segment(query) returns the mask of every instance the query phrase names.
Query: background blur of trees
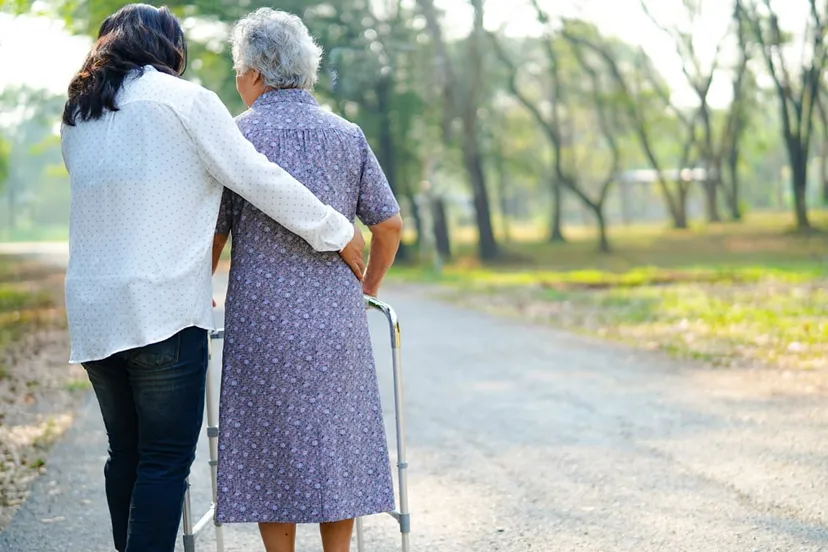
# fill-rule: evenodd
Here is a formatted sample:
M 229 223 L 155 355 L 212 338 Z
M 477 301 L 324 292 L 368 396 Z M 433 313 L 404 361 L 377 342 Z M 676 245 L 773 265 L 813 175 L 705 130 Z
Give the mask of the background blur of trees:
M 610 251 L 612 226 L 664 221 L 680 229 L 695 221 L 738 223 L 748 210 L 789 210 L 798 230 L 810 230 L 809 209 L 823 208 L 828 202 L 828 92 L 825 85 L 827 5 L 811 0 L 783 0 L 803 5 L 801 22 L 780 19 L 773 0 L 708 0 L 732 6 L 719 36 L 701 29 L 705 0 L 675 0 L 666 18 L 662 0 L 640 0 L 640 8 L 674 47 L 692 100 L 677 103 L 675 91 L 642 48 L 602 34 L 593 22 L 555 12 L 556 1 L 525 0 L 539 32 L 522 35 L 485 25 L 488 6 L 509 0 L 282 0 L 277 7 L 300 15 L 326 52 L 317 97 L 330 108 L 363 127 L 405 210 L 411 237 L 401 256 L 413 259 L 424 221 L 437 225 L 438 238 L 473 228 L 479 256 L 486 261 L 501 257 L 519 228 L 543 228 L 548 240 L 566 241 L 568 227 L 588 225 L 598 229 L 596 247 Z M 65 237 L 69 194 L 56 134 L 62 98 L 18 85 L 0 93 L 0 239 L 57 239 Z M 190 65 L 186 76 L 218 92 L 234 114 L 244 109 L 236 93 L 226 37 L 232 22 L 250 11 L 274 3 L 257 0 L 171 0 L 166 2 L 182 19 L 190 36 Z M 4 11 L 15 14 L 35 13 L 64 20 L 72 33 L 94 35 L 102 19 L 125 3 L 111 0 L 1 0 Z M 463 30 L 448 28 L 444 11 L 451 3 L 468 9 L 470 20 Z M 710 102 L 715 87 L 730 91 L 727 104 Z M 423 182 L 430 182 L 429 202 L 422 201 Z M 713 44 L 715 55 L 701 56 Z

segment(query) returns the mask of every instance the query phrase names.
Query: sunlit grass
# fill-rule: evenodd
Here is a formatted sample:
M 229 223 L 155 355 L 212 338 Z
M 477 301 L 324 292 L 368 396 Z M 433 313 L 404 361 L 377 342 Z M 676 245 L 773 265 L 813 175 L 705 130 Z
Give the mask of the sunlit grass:
M 451 298 L 468 304 L 533 319 L 687 357 L 725 365 L 756 361 L 786 368 L 820 368 L 828 366 L 828 233 L 802 234 L 788 231 L 776 217 L 752 217 L 743 224 L 716 225 L 683 232 L 638 226 L 627 233 L 617 232 L 613 254 L 599 254 L 591 243 L 583 241 L 568 244 L 518 243 L 509 246 L 510 259 L 487 267 L 474 260 L 472 250 L 460 248 L 457 260 L 438 273 L 424 267 L 395 267 L 391 280 L 441 283 Z M 815 215 L 814 222 L 825 222 L 826 217 Z
M 563 321 L 567 324 L 606 336 L 653 348 L 661 348 L 677 355 L 701 358 L 721 365 L 753 360 L 788 368 L 819 368 L 828 366 L 828 296 L 822 280 L 794 283 L 769 277 L 761 279 L 748 285 L 727 283 L 662 287 L 613 288 L 590 293 L 577 292 L 537 297 L 541 301 L 567 302 L 570 314 Z

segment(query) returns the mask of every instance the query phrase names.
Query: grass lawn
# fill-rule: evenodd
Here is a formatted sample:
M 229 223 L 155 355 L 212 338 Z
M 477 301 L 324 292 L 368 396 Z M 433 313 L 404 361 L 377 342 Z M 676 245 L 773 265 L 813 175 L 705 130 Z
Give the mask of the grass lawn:
M 782 216 L 749 217 L 744 223 L 698 227 L 688 231 L 674 231 L 656 227 L 616 228 L 611 235 L 614 252 L 600 255 L 587 231 L 572 231 L 572 243 L 560 244 L 526 241 L 507 245 L 506 260 L 489 267 L 480 266 L 468 245 L 459 247 L 457 259 L 438 275 L 421 268 L 394 268 L 391 280 L 443 283 L 441 294 L 456 301 L 506 314 L 539 320 L 575 331 L 591 333 L 649 348 L 665 350 L 679 357 L 699 358 L 718 365 L 765 364 L 786 368 L 805 369 L 828 368 L 828 233 L 797 234 L 786 229 Z M 814 213 L 814 223 L 828 223 L 826 213 Z

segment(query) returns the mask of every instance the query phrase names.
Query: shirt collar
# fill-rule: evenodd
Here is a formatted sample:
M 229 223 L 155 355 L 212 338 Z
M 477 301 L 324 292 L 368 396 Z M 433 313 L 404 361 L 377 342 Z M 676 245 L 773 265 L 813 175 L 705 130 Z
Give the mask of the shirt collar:
M 281 103 L 300 103 L 314 105 L 318 105 L 315 99 L 308 91 L 300 89 L 274 89 L 264 93 L 254 102 L 253 106 L 271 105 Z
M 131 69 L 127 74 L 126 81 L 134 80 L 145 74 L 149 72 L 158 72 L 156 68 L 151 65 L 146 65 L 140 68 Z

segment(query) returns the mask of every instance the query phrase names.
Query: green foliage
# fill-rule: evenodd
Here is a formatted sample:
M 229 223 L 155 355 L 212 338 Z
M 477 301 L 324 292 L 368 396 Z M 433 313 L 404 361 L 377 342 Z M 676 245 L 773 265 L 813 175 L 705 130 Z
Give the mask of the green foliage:
M 0 111 L 9 115 L 11 120 L 8 126 L 2 130 L 8 150 L 5 158 L 0 152 L 0 159 L 6 158 L 6 177 L 0 181 L 6 184 L 0 186 L 0 239 L 43 239 L 56 227 L 64 229 L 56 231 L 58 236 L 64 235 L 68 219 L 69 189 L 66 174 L 61 157 L 59 139 L 54 131 L 61 114 L 64 100 L 47 92 L 23 87 L 10 87 L 0 93 Z
M 417 2 L 358 0 L 287 0 L 276 7 L 299 14 L 326 52 L 315 95 L 321 102 L 362 127 L 404 205 L 423 178 L 432 179 L 438 191 L 455 199 L 450 217 L 464 225 L 472 208 L 466 183 L 469 169 L 463 160 L 463 134 L 459 132 L 457 106 L 448 106 L 442 90 L 442 62 Z M 671 91 L 644 51 L 607 35 L 589 21 L 546 19 L 563 84 L 563 165 L 590 197 L 597 198 L 614 159 L 599 125 L 597 104 L 605 105 L 621 153 L 622 171 L 651 168 L 652 161 L 642 148 L 635 127 L 638 122 L 651 139 L 653 156 L 665 170 L 682 162 L 687 133 L 676 111 L 669 108 Z M 477 69 L 469 60 L 469 36 L 452 36 L 446 40 L 447 54 L 455 69 L 457 97 L 467 96 L 474 81 L 478 123 L 474 132 L 480 144 L 487 185 L 505 217 L 526 220 L 548 216 L 552 157 L 544 132 L 508 92 L 508 73 L 484 40 L 481 79 L 472 78 Z M 31 129 L 40 124 L 39 130 L 21 137 L 14 125 L 0 131 L 7 144 L 4 157 L 0 140 L 0 194 L 6 171 L 6 189 L 14 185 L 17 205 L 14 238 L 64 237 L 68 189 L 52 133 L 60 100 L 39 97 L 31 91 L 15 90 L 0 98 L 4 111 L 23 105 L 32 107 L 23 118 Z M 755 60 L 749 65 L 747 93 L 737 106 L 750 126 L 739 146 L 740 202 L 755 208 L 786 207 L 791 195 L 780 191 L 786 165 L 776 96 L 760 86 L 762 66 L 753 41 L 748 46 Z M 264 0 L 171 0 L 166 2 L 181 19 L 190 40 L 190 66 L 186 76 L 217 92 L 234 115 L 245 109 L 236 91 L 226 34 L 233 22 L 254 9 L 274 4 Z M 121 0 L 2 0 L 2 10 L 14 13 L 35 13 L 63 19 L 70 31 L 94 36 L 102 19 L 128 2 Z M 553 97 L 544 37 L 503 38 L 503 44 L 518 65 L 520 86 L 541 110 L 547 110 Z M 594 95 L 589 76 L 577 59 L 567 33 L 609 48 L 630 90 L 622 90 L 598 54 L 584 48 L 586 63 L 597 70 L 602 91 Z M 656 204 L 659 187 L 640 185 L 637 200 L 644 204 L 633 215 L 665 212 Z M 732 106 L 711 111 L 717 144 Z M 564 219 L 582 221 L 582 210 L 571 195 L 564 198 Z M 608 212 L 618 211 L 619 194 L 611 187 Z M 448 141 L 443 140 L 443 123 L 446 113 L 454 131 Z M 729 80 L 731 67 L 722 67 L 715 78 Z M 698 15 L 699 3 L 688 2 L 684 11 Z M 690 189 L 690 204 L 700 201 L 700 192 Z M 639 112 L 641 120 L 631 121 L 630 106 Z M 12 236 L 0 222 L 0 239 Z M 700 164 L 698 150 L 686 162 Z M 680 111 L 689 117 L 693 108 Z M 675 193 L 675 182 L 667 185 Z
M 34 292 L 11 285 L 4 285 L 0 284 L 0 313 L 7 313 L 32 308 L 41 308 L 53 305 L 53 299 L 49 291 Z
M 11 148 L 11 144 L 0 135 L 0 192 L 2 192 L 9 175 L 10 168 Z

